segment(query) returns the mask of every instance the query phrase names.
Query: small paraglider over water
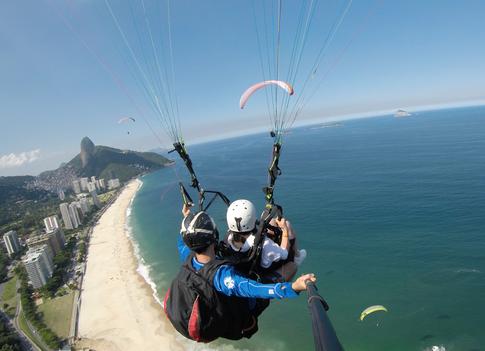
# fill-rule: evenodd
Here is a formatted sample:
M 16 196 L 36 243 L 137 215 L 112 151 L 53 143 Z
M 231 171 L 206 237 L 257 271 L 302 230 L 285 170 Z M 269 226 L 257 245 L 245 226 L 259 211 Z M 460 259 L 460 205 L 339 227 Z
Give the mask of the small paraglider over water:
M 373 305 L 375 306 L 371 306 L 362 311 L 362 312 L 360 316 L 360 320 L 363 321 L 365 317 L 375 312 L 382 311 L 386 312 L 388 311 L 387 308 L 381 305 Z

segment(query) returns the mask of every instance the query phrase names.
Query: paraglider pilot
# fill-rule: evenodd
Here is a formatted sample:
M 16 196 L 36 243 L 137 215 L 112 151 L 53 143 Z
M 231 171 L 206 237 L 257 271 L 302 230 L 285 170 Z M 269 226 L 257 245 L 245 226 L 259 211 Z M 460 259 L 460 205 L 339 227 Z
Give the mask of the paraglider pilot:
M 178 248 L 181 260 L 184 262 L 177 276 L 172 282 L 170 287 L 165 296 L 163 306 L 168 318 L 176 330 L 187 338 L 200 342 L 210 342 L 220 337 L 234 340 L 238 340 L 244 337 L 249 339 L 258 329 L 258 317 L 269 304 L 269 300 L 274 299 L 294 298 L 302 291 L 306 289 L 306 281 L 316 282 L 315 274 L 306 274 L 301 276 L 292 283 L 261 284 L 242 275 L 235 270 L 230 261 L 225 260 L 216 256 L 215 247 L 219 239 L 219 234 L 214 221 L 208 214 L 202 211 L 195 214 L 191 214 L 189 206 L 184 205 L 183 210 L 184 219 L 182 223 L 181 236 L 178 240 Z

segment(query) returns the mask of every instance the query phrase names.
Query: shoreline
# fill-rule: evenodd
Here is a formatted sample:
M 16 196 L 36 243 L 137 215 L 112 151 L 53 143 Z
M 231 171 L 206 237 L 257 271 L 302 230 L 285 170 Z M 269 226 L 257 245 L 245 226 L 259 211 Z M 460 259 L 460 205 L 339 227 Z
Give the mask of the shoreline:
M 77 349 L 88 348 L 111 351 L 136 350 L 184 350 L 185 348 L 166 319 L 154 286 L 150 282 L 148 272 L 134 240 L 129 225 L 132 201 L 143 183 L 137 179 L 127 184 L 116 199 L 101 217 L 93 229 L 88 251 L 86 271 L 83 281 L 79 319 Z
M 132 247 L 133 254 L 137 263 L 136 273 L 142 277 L 145 282 L 150 288 L 154 299 L 160 306 L 163 310 L 163 304 L 158 295 L 157 289 L 156 285 L 150 277 L 150 269 L 144 260 L 141 254 L 138 242 L 136 240 L 133 236 L 133 229 L 130 224 L 130 217 L 131 215 L 133 202 L 136 195 L 143 185 L 143 182 L 137 178 L 138 186 L 136 192 L 131 199 L 127 208 L 125 212 L 125 234 L 129 239 L 131 243 Z

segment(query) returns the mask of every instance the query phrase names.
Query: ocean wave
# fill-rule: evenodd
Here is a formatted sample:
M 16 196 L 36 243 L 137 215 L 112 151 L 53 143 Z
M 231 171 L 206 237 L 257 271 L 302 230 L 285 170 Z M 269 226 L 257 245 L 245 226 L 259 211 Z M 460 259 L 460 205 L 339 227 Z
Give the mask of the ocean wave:
M 461 273 L 474 273 L 479 274 L 483 273 L 478 269 L 470 268 L 463 268 L 461 269 L 457 269 L 453 270 L 453 272 L 458 274 Z
M 155 282 L 151 279 L 150 274 L 150 267 L 145 261 L 141 255 L 139 245 L 133 234 L 133 227 L 131 223 L 131 217 L 133 202 L 136 196 L 136 192 L 134 196 L 132 197 L 126 211 L 125 233 L 131 242 L 133 246 L 134 252 L 138 265 L 136 271 L 145 281 L 152 289 L 152 295 L 158 304 L 163 307 L 163 305 L 157 292 L 157 288 Z M 138 186 L 136 191 L 137 192 L 142 188 L 143 182 L 138 178 Z
M 179 334 L 177 334 L 176 338 L 178 342 L 184 345 L 184 349 L 187 351 L 250 351 L 256 348 L 253 346 L 249 348 L 240 348 L 228 343 L 218 344 L 212 344 L 210 345 L 201 343 L 197 343 L 189 340 L 185 338 Z M 280 351 L 288 349 L 283 345 L 285 344 L 280 340 L 272 340 L 274 345 L 271 347 L 263 346 L 265 347 L 257 347 L 258 350 L 273 351 Z
M 439 346 L 435 345 L 433 346 L 428 347 L 424 349 L 422 350 L 424 351 L 446 351 L 446 348 L 442 345 Z

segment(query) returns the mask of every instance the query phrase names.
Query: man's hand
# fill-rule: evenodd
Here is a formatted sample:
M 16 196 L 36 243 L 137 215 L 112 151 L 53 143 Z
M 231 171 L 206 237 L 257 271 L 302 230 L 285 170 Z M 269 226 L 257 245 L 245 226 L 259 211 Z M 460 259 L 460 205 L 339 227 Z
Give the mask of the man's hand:
M 317 280 L 314 274 L 310 273 L 311 274 L 305 274 L 301 276 L 292 283 L 292 289 L 296 292 L 300 292 L 306 290 L 306 281 L 311 281 L 313 284 Z
M 288 231 L 288 227 L 287 222 L 285 218 L 279 218 L 281 219 L 275 218 L 276 225 L 280 228 L 285 231 Z
M 182 210 L 182 213 L 185 219 L 191 212 L 191 205 L 187 204 L 184 203 Z

